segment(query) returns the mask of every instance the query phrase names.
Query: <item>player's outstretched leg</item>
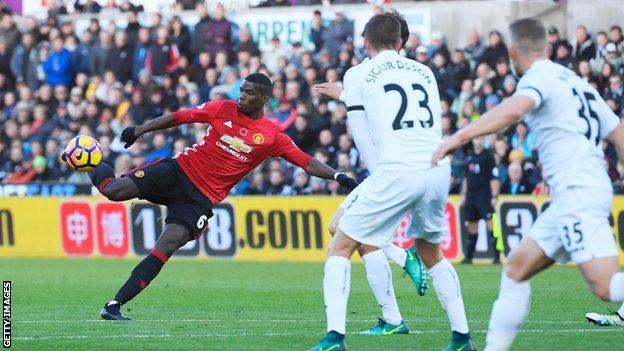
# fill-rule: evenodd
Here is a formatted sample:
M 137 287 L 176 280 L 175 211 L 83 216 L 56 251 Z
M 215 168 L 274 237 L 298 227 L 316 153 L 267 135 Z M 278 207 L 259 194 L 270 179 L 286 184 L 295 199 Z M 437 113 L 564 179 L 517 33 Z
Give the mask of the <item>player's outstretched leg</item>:
M 92 183 L 99 191 L 103 195 L 112 201 L 123 201 L 135 198 L 140 195 L 140 190 L 132 180 L 126 177 L 116 178 L 112 167 L 104 162 L 102 162 L 88 173 Z M 65 153 L 62 153 L 60 157 L 63 162 L 67 162 Z
M 551 259 L 547 257 L 537 243 L 532 239 L 528 237 L 521 242 L 519 246 L 510 256 L 503 270 L 500 287 L 499 295 L 493 306 L 490 318 L 486 340 L 485 351 L 504 351 L 509 350 L 517 334 L 528 315 L 530 309 L 531 291 L 529 280 L 531 277 L 554 263 Z
M 140 191 L 134 181 L 128 177 L 116 178 L 112 167 L 105 163 L 100 163 L 98 166 L 88 173 L 93 185 L 98 189 L 100 193 L 112 201 L 123 201 L 135 198 L 140 195 Z
M 191 238 L 188 229 L 181 225 L 172 223 L 166 225 L 164 230 L 151 253 L 140 262 L 133 270 L 129 278 L 118 291 L 113 300 L 104 305 L 100 313 L 101 318 L 107 320 L 131 320 L 131 318 L 123 315 L 120 310 L 121 306 L 131 300 L 149 285 L 149 284 L 158 274 L 164 265 L 177 249 L 185 244 Z
M 383 251 L 374 247 L 362 245 L 358 251 L 362 257 L 366 271 L 369 285 L 379 305 L 382 309 L 383 318 L 380 318 L 376 324 L 370 329 L 359 333 L 365 335 L 384 335 L 405 334 L 409 334 L 409 329 L 403 320 L 399 310 L 394 291 L 392 277 L 392 272 L 387 258 Z
M 431 243 L 423 239 L 416 239 L 416 249 L 424 263 L 428 268 L 436 294 L 449 320 L 452 332 L 451 341 L 444 350 L 447 351 L 454 351 L 458 350 L 467 351 L 476 351 L 476 347 L 472 341 L 469 331 L 459 279 L 454 268 L 443 256 L 438 244 Z

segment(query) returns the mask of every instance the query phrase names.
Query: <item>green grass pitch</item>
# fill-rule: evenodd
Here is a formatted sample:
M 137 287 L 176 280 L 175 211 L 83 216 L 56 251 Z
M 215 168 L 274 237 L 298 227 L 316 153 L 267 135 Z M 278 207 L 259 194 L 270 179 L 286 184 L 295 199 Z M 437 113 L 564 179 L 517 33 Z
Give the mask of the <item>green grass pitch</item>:
M 153 283 L 124 309 L 135 321 L 127 323 L 100 321 L 98 314 L 102 304 L 112 297 L 137 261 L 129 260 L 36 260 L 0 259 L 0 278 L 13 281 L 12 307 L 13 345 L 14 350 L 304 350 L 314 344 L 324 334 L 325 320 L 322 293 L 323 266 L 319 264 L 230 262 L 226 261 L 192 261 L 173 258 Z M 624 329 L 600 329 L 585 322 L 584 313 L 589 310 L 604 312 L 617 306 L 601 303 L 592 295 L 574 267 L 555 267 L 533 281 L 533 303 L 529 319 L 514 346 L 514 350 L 622 350 L 624 341 Z M 410 335 L 376 337 L 353 334 L 374 324 L 380 312 L 368 287 L 362 266 L 354 263 L 352 270 L 351 296 L 348 307 L 347 344 L 350 350 L 442 350 L 451 335 L 447 321 L 432 289 L 423 297 L 417 297 L 408 278 L 395 266 L 394 282 L 402 313 L 412 331 Z M 500 267 L 488 266 L 458 266 L 471 331 L 479 348 L 483 348 L 486 328 L 492 304 L 498 290 Z

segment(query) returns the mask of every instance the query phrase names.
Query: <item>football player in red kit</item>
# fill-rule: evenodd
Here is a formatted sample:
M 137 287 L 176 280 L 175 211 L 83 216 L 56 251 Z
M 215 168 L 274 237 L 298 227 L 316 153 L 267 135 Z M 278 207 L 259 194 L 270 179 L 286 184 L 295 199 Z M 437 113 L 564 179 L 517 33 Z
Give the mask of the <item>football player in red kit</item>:
M 89 173 L 92 182 L 104 196 L 113 201 L 121 201 L 138 198 L 167 206 L 166 224 L 151 253 L 137 265 L 113 299 L 104 306 L 100 313 L 101 318 L 109 320 L 131 320 L 120 312 L 120 307 L 141 292 L 157 275 L 163 266 L 176 250 L 190 241 L 199 238 L 207 229 L 208 220 L 212 215 L 211 208 L 226 197 L 231 188 L 266 159 L 272 157 L 281 157 L 305 170 L 308 174 L 327 179 L 335 179 L 341 186 L 351 189 L 357 187 L 357 182 L 300 150 L 278 125 L 270 121 L 262 115 L 264 106 L 270 97 L 272 86 L 270 79 L 263 74 L 255 73 L 246 77 L 240 89 L 240 96 L 237 101 L 227 100 L 205 103 L 193 108 L 163 115 L 139 126 L 125 128 L 121 137 L 127 149 L 143 134 L 188 123 L 208 123 L 207 133 L 202 142 L 186 149 L 174 157 L 161 160 L 132 171 L 119 178 L 115 178 L 114 171 L 109 165 L 102 163 Z

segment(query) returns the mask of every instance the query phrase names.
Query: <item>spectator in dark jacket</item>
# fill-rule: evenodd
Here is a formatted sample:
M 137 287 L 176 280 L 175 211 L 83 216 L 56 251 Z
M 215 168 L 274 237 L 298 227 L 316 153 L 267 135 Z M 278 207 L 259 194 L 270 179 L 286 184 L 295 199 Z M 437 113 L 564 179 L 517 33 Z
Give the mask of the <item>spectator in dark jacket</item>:
M 38 51 L 35 46 L 34 36 L 28 32 L 23 35 L 21 44 L 16 47 L 11 58 L 11 71 L 16 80 L 20 82 L 25 82 L 32 89 L 36 89 L 38 86 L 37 69 L 39 61 L 38 60 Z
M 323 30 L 322 38 L 323 42 L 323 49 L 329 51 L 331 57 L 337 57 L 342 44 L 346 42 L 352 42 L 353 38 L 353 26 L 344 16 L 343 12 L 336 12 L 336 18 L 330 25 Z
M 181 55 L 188 57 L 191 57 L 192 52 L 191 49 L 191 37 L 187 27 L 183 24 L 179 16 L 175 16 L 170 20 L 171 34 L 171 38 L 173 43 L 175 43 L 179 50 Z
M 502 41 L 502 37 L 499 31 L 494 30 L 490 32 L 489 37 L 489 41 L 488 45 L 485 49 L 483 54 L 480 59 L 480 62 L 484 62 L 488 64 L 492 69 L 495 69 L 496 62 L 502 57 L 508 59 L 508 54 L 506 44 Z
M 260 52 L 249 31 L 246 27 L 240 27 L 238 34 L 238 45 L 235 51 L 239 52 L 244 51 L 248 52 L 250 56 L 259 56 Z
M 574 69 L 574 62 L 569 49 L 569 45 L 567 40 L 563 40 L 557 48 L 557 52 L 555 54 L 555 60 L 552 61 L 570 69 Z
M 8 14 L 3 14 L 0 23 L 0 41 L 4 42 L 9 52 L 12 52 L 19 42 L 21 35 L 19 31 L 16 27 L 14 23 L 12 15 Z
M 151 45 L 150 40 L 150 33 L 148 28 L 143 27 L 139 29 L 138 36 L 138 42 L 136 42 L 135 47 L 133 51 L 132 68 L 132 78 L 134 82 L 138 81 L 140 71 L 145 69 L 147 56 Z
M 210 24 L 208 32 L 206 34 L 206 47 L 208 52 L 214 57 L 215 57 L 217 53 L 223 51 L 227 53 L 228 59 L 231 55 L 231 45 L 232 23 L 225 18 L 225 10 L 222 4 L 216 6 L 215 14 L 215 18 Z
M 131 78 L 131 74 L 133 59 L 133 54 L 131 46 L 127 43 L 127 36 L 125 32 L 116 32 L 114 40 L 114 46 L 110 51 L 105 63 L 105 71 L 109 70 L 113 72 L 117 80 L 121 82 L 125 82 Z
M 179 56 L 179 53 L 176 45 L 168 42 L 168 29 L 165 27 L 160 27 L 157 31 L 157 35 L 156 42 L 151 45 L 146 60 L 146 67 L 154 76 L 159 77 L 167 73 L 171 73 L 177 69 L 177 64 Z
M 451 88 L 458 94 L 460 90 L 462 82 L 470 77 L 470 65 L 468 61 L 464 58 L 464 51 L 458 48 L 459 49 L 455 49 L 451 56 L 451 62 L 448 67 L 450 76 L 451 76 L 452 86 Z
M 323 46 L 323 33 L 325 28 L 320 10 L 315 10 L 312 22 L 311 33 L 312 40 L 315 46 L 314 53 L 318 53 Z
M 99 35 L 99 41 L 93 48 L 91 67 L 91 73 L 94 75 L 103 75 L 106 70 L 105 68 L 106 60 L 112 48 L 112 39 L 110 34 L 105 31 L 101 31 Z
M 550 53 L 550 59 L 554 61 L 556 59 L 557 51 L 558 47 L 562 45 L 567 45 L 570 51 L 572 49 L 567 41 L 562 40 L 556 27 L 550 26 L 547 31 L 548 35 L 548 42 Z
M 72 54 L 72 67 L 74 74 L 81 73 L 79 72 L 85 73 L 89 75 L 92 74 L 92 62 L 94 62 L 94 48 L 95 46 L 93 38 L 93 34 L 89 31 L 84 31 L 83 34 L 82 41 L 76 48 Z
M 595 44 L 592 42 L 590 37 L 585 26 L 579 25 L 576 30 L 576 41 L 574 49 L 574 56 L 575 62 L 582 60 L 590 60 L 595 57 L 596 51 Z
M 138 33 L 141 27 L 141 26 L 138 21 L 138 12 L 134 11 L 130 11 L 129 13 L 128 11 L 128 23 L 125 29 L 126 35 L 127 33 L 128 42 L 133 43 L 135 43 L 138 39 Z
M 66 48 L 65 50 L 63 40 L 61 37 L 56 37 L 52 42 L 52 51 L 46 60 L 43 64 L 43 69 L 46 75 L 46 82 L 53 86 L 60 85 L 67 86 L 71 83 L 72 77 L 71 54 Z
M 196 11 L 200 18 L 199 22 L 195 25 L 193 33 L 193 41 L 192 45 L 193 51 L 196 55 L 202 52 L 207 50 L 206 40 L 208 31 L 209 31 L 212 19 L 208 14 L 206 6 L 202 3 L 198 3 L 196 7 Z

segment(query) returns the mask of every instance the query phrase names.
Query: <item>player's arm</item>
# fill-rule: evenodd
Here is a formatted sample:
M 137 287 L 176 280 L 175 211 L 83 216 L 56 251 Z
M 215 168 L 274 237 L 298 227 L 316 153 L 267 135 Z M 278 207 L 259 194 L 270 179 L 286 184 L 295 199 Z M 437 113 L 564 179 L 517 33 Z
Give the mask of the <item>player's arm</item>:
M 160 130 L 168 129 L 182 124 L 199 122 L 204 123 L 215 117 L 223 102 L 219 101 L 220 102 L 205 103 L 193 108 L 181 110 L 173 113 L 168 113 L 148 121 L 138 126 L 128 127 L 124 129 L 121 136 L 121 140 L 125 142 L 124 148 L 129 147 L 141 136 L 147 133 Z
M 366 165 L 367 169 L 372 173 L 378 163 L 378 157 L 376 149 L 370 133 L 367 119 L 364 111 L 348 111 L 347 118 L 354 143 Z
M 491 134 L 515 123 L 520 120 L 523 116 L 535 108 L 535 103 L 532 98 L 522 95 L 514 95 L 484 114 L 480 119 L 469 124 L 455 133 L 438 147 L 434 152 L 432 156 L 432 165 L 437 165 L 437 162 L 465 143 L 476 137 Z
M 332 179 L 337 181 L 342 186 L 349 189 L 353 189 L 358 185 L 357 181 L 323 163 L 319 160 L 310 156 L 297 147 L 292 140 L 285 133 L 279 133 L 276 139 L 272 153 L 272 156 L 282 157 L 292 164 L 302 168 L 309 174 L 315 176 L 326 179 Z

